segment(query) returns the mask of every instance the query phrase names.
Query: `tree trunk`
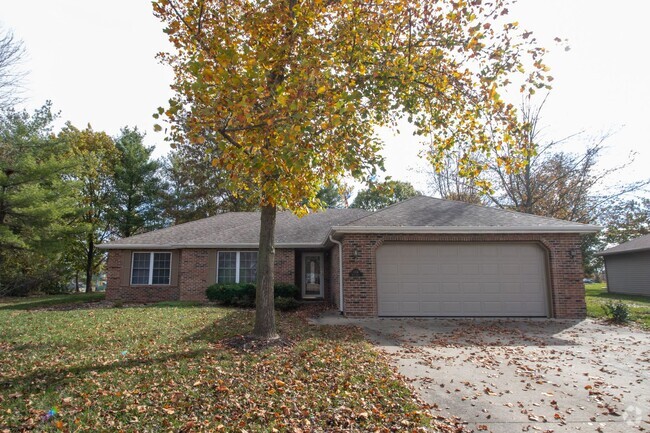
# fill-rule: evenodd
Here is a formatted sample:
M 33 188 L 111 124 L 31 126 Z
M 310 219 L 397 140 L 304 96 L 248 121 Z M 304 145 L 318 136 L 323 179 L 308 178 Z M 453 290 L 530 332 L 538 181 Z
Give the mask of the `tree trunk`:
M 94 241 L 91 233 L 86 240 L 88 241 L 87 248 L 87 252 L 86 275 L 86 287 L 85 292 L 88 293 L 92 291 L 92 277 L 93 273 L 94 253 Z
M 275 205 L 266 205 L 262 207 L 257 270 L 256 289 L 256 312 L 255 325 L 253 334 L 256 338 L 268 340 L 278 338 L 275 323 L 274 300 L 274 262 L 275 256 L 274 237 L 277 209 Z
M 76 271 L 75 276 L 75 292 L 78 293 L 80 292 L 79 281 L 79 271 Z

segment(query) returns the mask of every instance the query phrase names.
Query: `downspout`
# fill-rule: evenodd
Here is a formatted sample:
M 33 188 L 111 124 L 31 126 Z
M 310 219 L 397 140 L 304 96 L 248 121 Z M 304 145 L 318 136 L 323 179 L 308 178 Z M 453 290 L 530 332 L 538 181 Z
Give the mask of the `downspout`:
M 338 245 L 339 253 L 339 309 L 341 314 L 345 313 L 344 312 L 343 299 L 343 257 L 342 259 L 343 252 L 342 247 L 342 243 L 334 239 L 330 233 L 329 240 L 334 243 Z

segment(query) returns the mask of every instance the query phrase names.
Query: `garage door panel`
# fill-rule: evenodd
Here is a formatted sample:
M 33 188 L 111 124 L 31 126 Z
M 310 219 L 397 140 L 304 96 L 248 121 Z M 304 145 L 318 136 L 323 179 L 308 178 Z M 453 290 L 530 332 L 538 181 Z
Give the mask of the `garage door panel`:
M 475 294 L 480 293 L 481 290 L 479 282 L 464 282 L 460 284 L 460 292 L 464 294 L 471 295 Z
M 418 266 L 418 274 L 423 275 L 431 276 L 436 275 L 440 272 L 439 267 L 435 264 L 428 263 L 424 263 Z
M 400 263 L 398 266 L 398 272 L 399 270 L 401 276 L 403 277 L 407 277 L 412 274 L 417 274 L 418 272 L 418 263 L 414 263 L 410 262 L 412 263 Z
M 405 246 L 399 247 L 398 252 L 400 256 L 404 258 L 407 257 L 416 257 L 420 255 L 420 251 L 416 248 L 409 248 L 408 245 L 403 245 Z
M 443 311 L 442 308 L 441 303 L 437 301 L 433 301 L 435 302 L 422 302 L 420 305 L 420 312 L 429 315 L 438 315 Z
M 499 272 L 499 268 L 498 263 L 481 263 L 480 266 L 480 270 L 482 275 L 497 275 Z
M 483 282 L 482 286 L 483 292 L 487 294 L 491 294 L 494 296 L 498 296 L 501 292 L 501 286 L 499 283 L 493 282 Z
M 471 316 L 480 315 L 482 311 L 482 307 L 481 302 L 476 302 L 466 301 L 462 303 L 462 314 L 465 315 Z
M 416 252 L 417 250 L 419 256 L 429 258 L 437 258 L 438 256 L 438 250 L 430 245 L 426 244 L 422 244 L 424 245 L 418 245 L 416 249 Z
M 492 257 L 496 257 L 498 254 L 499 250 L 499 246 L 496 244 L 482 244 L 478 246 L 483 256 Z
M 443 281 L 440 285 L 442 295 L 443 294 L 454 294 L 459 292 L 460 290 L 460 283 L 450 282 L 445 282 Z
M 420 298 L 421 302 L 425 303 L 430 302 L 438 302 L 442 299 L 438 293 L 434 293 L 430 292 L 425 289 L 423 289 L 420 295 Z
M 461 272 L 463 272 L 466 276 L 469 275 L 480 275 L 480 267 L 478 263 L 463 263 L 465 264 L 461 264 Z
M 460 244 L 431 243 L 427 244 L 385 244 L 377 250 L 377 279 L 379 314 L 385 316 L 547 316 L 547 290 L 545 256 L 543 250 L 535 244 Z
M 387 262 L 389 263 L 384 263 L 381 265 L 381 269 L 378 265 L 378 272 L 380 271 L 385 275 L 387 276 L 396 275 L 400 272 L 398 272 L 399 267 L 397 263 Z
M 409 301 L 406 301 L 401 303 L 401 311 L 404 315 L 408 316 L 411 315 L 419 315 L 420 313 L 420 303 L 417 301 L 413 302 Z
M 441 302 L 442 310 L 441 315 L 446 316 L 457 316 L 462 315 L 462 304 L 457 301 L 452 302 Z
M 515 264 L 513 264 L 501 263 L 499 267 L 500 271 L 501 274 L 505 276 L 512 275 L 516 276 L 521 274 L 520 273 L 521 269 L 521 265 Z
M 387 302 L 382 302 L 382 305 L 383 315 L 390 316 L 398 316 L 400 312 L 399 308 L 401 303 L 397 302 L 391 302 L 385 301 Z
M 459 271 L 459 265 L 455 263 L 442 263 L 439 269 L 439 273 L 444 276 L 445 275 L 457 275 Z
M 491 315 L 497 316 L 498 315 L 503 311 L 503 302 L 499 301 L 500 302 L 484 302 L 483 305 L 483 311 Z

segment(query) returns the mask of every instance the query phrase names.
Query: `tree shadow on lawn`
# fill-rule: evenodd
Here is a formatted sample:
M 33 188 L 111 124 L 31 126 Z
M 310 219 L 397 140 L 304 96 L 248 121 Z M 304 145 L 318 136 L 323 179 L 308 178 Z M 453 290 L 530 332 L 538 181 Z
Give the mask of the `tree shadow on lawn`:
M 279 335 L 296 343 L 309 338 L 331 341 L 361 342 L 365 340 L 362 330 L 358 326 L 344 325 L 333 325 L 321 326 L 308 323 L 304 314 L 300 310 L 289 312 L 276 312 L 276 324 Z M 198 331 L 184 338 L 183 341 L 202 341 L 212 344 L 216 344 L 227 338 L 249 335 L 253 332 L 255 311 L 251 309 L 233 309 L 232 311 Z
M 253 329 L 253 325 L 254 311 L 246 309 L 232 309 L 231 311 L 199 330 L 181 339 L 182 342 L 203 341 L 212 344 L 218 343 L 225 338 L 234 337 L 240 335 L 246 335 L 251 333 Z
M 15 388 L 20 388 L 27 392 L 32 392 L 45 390 L 67 381 L 73 381 L 78 379 L 87 373 L 101 373 L 141 366 L 147 366 L 164 364 L 170 361 L 176 361 L 196 358 L 211 353 L 216 353 L 222 351 L 222 349 L 212 348 L 205 348 L 186 351 L 175 352 L 153 357 L 128 358 L 105 364 L 89 364 L 64 368 L 56 368 L 37 370 L 28 374 L 23 375 L 0 381 L 0 391 L 9 391 Z
M 194 333 L 181 338 L 179 347 L 184 347 L 186 343 L 201 341 L 208 343 L 209 347 L 191 350 L 181 350 L 156 356 L 148 356 L 120 359 L 107 363 L 95 363 L 66 367 L 38 369 L 29 373 L 9 378 L 0 379 L 0 393 L 17 388 L 21 388 L 27 392 L 31 392 L 47 389 L 67 381 L 74 381 L 91 372 L 102 373 L 141 366 L 143 367 L 164 364 L 170 361 L 186 360 L 204 356 L 208 354 L 216 354 L 220 353 L 228 357 L 232 354 L 222 343 L 225 339 L 250 334 L 253 328 L 254 310 L 234 310 Z M 361 342 L 365 340 L 359 328 L 347 326 L 329 326 L 321 327 L 309 324 L 294 313 L 283 313 L 278 319 L 278 328 L 281 335 L 286 336 L 297 342 L 311 338 L 315 339 L 316 343 L 320 340 L 328 340 L 346 342 Z
M 178 351 L 157 356 L 144 356 L 136 358 L 125 357 L 110 363 L 95 363 L 66 367 L 39 369 L 29 373 L 4 380 L 0 377 L 0 392 L 17 388 L 22 388 L 29 392 L 47 389 L 66 381 L 73 381 L 88 373 L 101 373 L 141 366 L 150 366 L 164 364 L 170 361 L 186 360 L 205 356 L 203 355 L 221 353 L 226 356 L 227 349 L 217 343 L 225 338 L 239 335 L 242 329 L 247 330 L 247 318 L 232 311 L 224 316 L 191 335 L 181 338 Z M 210 347 L 191 350 L 182 350 L 188 346 L 185 344 L 199 340 L 212 344 Z M 41 346 L 31 346 L 27 344 L 14 347 L 9 350 L 18 350 L 37 349 Z M 90 350 L 88 345 L 85 350 Z

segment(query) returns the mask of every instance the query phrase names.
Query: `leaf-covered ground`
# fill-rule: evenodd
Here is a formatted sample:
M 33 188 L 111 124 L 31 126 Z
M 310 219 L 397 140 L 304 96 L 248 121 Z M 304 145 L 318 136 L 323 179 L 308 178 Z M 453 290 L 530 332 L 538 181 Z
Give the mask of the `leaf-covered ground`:
M 650 329 L 650 297 L 625 295 L 610 293 L 607 292 L 605 283 L 585 284 L 586 293 L 587 313 L 589 317 L 598 318 L 605 318 L 606 316 L 603 307 L 606 303 L 620 301 L 626 304 L 629 308 L 632 320 L 647 329 Z
M 0 305 L 0 432 L 29 431 L 121 431 L 144 432 L 171 431 L 178 432 L 211 431 L 405 431 L 417 429 L 428 421 L 412 394 L 395 376 L 384 359 L 366 342 L 358 329 L 350 327 L 319 327 L 308 325 L 302 312 L 279 315 L 279 331 L 290 340 L 288 345 L 254 352 L 224 346 L 224 339 L 248 333 L 252 328 L 253 312 L 205 306 L 169 305 L 135 308 L 78 309 L 67 311 L 22 310 Z

